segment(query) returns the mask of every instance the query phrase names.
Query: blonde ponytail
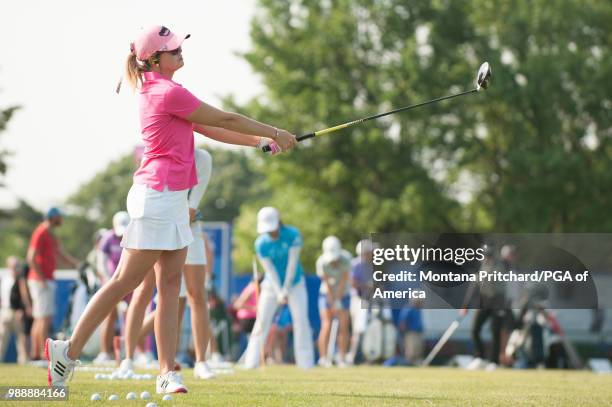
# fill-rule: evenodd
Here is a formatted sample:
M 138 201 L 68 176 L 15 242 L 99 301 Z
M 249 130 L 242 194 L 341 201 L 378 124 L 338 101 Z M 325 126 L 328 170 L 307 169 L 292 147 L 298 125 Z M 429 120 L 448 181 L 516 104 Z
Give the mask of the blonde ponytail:
M 125 69 L 125 74 L 124 76 L 133 90 L 140 87 L 143 82 L 143 73 L 152 70 L 148 61 L 140 62 L 137 58 L 134 52 L 130 52 L 126 60 Z M 122 84 L 123 78 L 119 81 L 116 91 L 118 94 Z

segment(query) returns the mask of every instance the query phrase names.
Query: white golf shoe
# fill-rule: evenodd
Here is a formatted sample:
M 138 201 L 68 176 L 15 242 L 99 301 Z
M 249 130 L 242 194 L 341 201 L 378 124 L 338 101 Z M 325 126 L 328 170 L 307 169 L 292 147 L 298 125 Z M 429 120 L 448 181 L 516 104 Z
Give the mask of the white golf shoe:
M 110 354 L 106 352 L 100 352 L 93 361 L 92 363 L 97 366 L 101 366 L 102 365 L 106 366 L 114 364 L 115 362 L 114 358 L 112 358 Z
M 147 351 L 147 352 L 137 352 L 133 360 L 134 364 L 134 366 L 141 368 L 149 368 L 149 367 L 153 361 L 154 363 L 154 358 L 152 352 Z
M 329 368 L 333 366 L 332 361 L 331 361 L 325 357 L 321 357 L 318 361 L 318 365 L 322 367 Z
M 476 357 L 467 365 L 466 369 L 469 370 L 477 370 L 482 369 L 486 366 L 487 362 L 482 359 L 478 357 Z
M 201 362 L 196 362 L 194 366 L 194 377 L 198 379 L 202 379 L 207 380 L 216 377 L 216 374 L 213 372 L 205 361 L 199 361 Z
M 120 375 L 127 376 L 133 376 L 134 374 L 134 363 L 131 358 L 126 358 L 121 361 L 121 362 L 117 371 Z
M 162 375 L 157 375 L 156 386 L 156 394 L 182 393 L 187 393 L 187 388 L 183 385 L 182 381 L 182 377 L 174 371 L 170 371 Z
M 69 341 L 66 341 L 47 339 L 45 343 L 44 353 L 46 358 L 48 361 L 48 386 L 66 386 L 66 381 L 71 378 L 75 366 L 79 365 L 80 361 L 76 360 L 72 360 L 66 355 L 69 347 Z

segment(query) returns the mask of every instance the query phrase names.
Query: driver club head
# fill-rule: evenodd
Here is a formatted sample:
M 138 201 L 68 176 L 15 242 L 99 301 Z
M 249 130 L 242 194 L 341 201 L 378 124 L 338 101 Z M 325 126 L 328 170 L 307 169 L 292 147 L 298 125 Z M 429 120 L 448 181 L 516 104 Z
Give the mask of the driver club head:
M 491 68 L 488 62 L 483 62 L 480 67 L 477 76 L 476 85 L 476 89 L 480 92 L 480 89 L 487 89 L 491 78 Z

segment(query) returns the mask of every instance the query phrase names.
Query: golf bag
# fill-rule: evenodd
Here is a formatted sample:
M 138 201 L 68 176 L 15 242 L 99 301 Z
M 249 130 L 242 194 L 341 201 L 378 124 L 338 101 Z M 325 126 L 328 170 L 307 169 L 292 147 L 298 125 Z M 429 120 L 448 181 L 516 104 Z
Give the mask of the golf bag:
M 78 267 L 78 277 L 70 290 L 67 303 L 68 307 L 59 330 L 55 336 L 59 339 L 66 339 L 70 336 L 93 294 L 99 289 L 99 283 L 95 271 L 88 262 L 81 262 Z M 100 327 L 98 327 L 82 351 L 83 355 L 93 357 L 99 352 L 100 344 Z
M 94 271 L 88 262 L 81 262 L 78 267 L 78 277 L 70 290 L 67 303 L 68 305 L 64 320 L 59 328 L 62 333 L 68 333 L 72 331 L 79 319 L 92 295 L 98 290 L 97 278 Z
M 365 359 L 371 363 L 385 360 L 395 356 L 397 337 L 397 331 L 392 319 L 390 309 L 371 308 L 369 321 L 363 336 L 361 349 Z

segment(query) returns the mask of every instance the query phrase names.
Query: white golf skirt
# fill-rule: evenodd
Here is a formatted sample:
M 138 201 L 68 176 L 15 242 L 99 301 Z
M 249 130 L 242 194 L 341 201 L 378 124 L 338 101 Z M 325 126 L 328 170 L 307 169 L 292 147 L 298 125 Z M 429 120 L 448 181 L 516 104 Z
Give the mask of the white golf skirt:
M 202 222 L 198 221 L 192 223 L 191 227 L 191 231 L 193 236 L 193 242 L 189 245 L 185 265 L 206 265 L 207 261 L 205 247 L 204 235 L 203 226 Z
M 188 190 L 171 191 L 166 188 L 162 193 L 143 184 L 133 184 L 127 196 L 127 209 L 130 216 L 130 222 L 122 239 L 121 246 L 125 248 L 148 250 L 177 250 L 185 247 L 192 243 L 193 238 L 189 224 L 189 216 L 187 196 Z

